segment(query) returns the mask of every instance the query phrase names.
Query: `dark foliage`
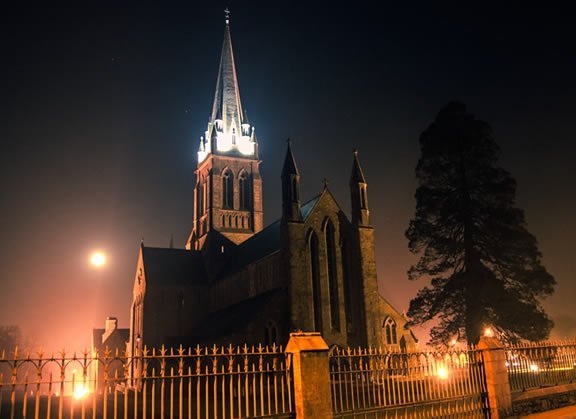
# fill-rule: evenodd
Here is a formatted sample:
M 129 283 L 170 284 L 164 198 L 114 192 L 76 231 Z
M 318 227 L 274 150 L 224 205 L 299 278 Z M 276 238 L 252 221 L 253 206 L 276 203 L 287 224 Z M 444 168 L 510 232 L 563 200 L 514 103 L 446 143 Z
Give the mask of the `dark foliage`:
M 413 324 L 421 324 L 434 319 L 440 322 L 431 330 L 431 344 L 445 343 L 455 336 L 467 339 L 469 343 L 477 343 L 483 327 L 490 325 L 509 339 L 539 340 L 547 337 L 552 325 L 538 299 L 553 292 L 555 281 L 542 264 L 536 238 L 527 231 L 524 212 L 515 206 L 516 183 L 509 173 L 498 166 L 499 149 L 493 139 L 491 129 L 487 123 L 477 120 L 459 103 L 450 103 L 440 111 L 436 119 L 420 137 L 421 155 L 416 170 L 419 186 L 416 192 L 416 212 L 406 233 L 412 253 L 421 255 L 418 263 L 409 270 L 410 279 L 427 278 L 431 284 L 423 288 L 411 302 L 408 314 Z

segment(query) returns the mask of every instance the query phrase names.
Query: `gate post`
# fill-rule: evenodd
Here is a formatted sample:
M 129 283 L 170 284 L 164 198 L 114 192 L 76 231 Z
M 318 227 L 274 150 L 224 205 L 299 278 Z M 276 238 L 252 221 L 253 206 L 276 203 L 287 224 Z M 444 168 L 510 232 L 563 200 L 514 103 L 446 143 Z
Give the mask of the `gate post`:
M 482 350 L 483 354 L 487 388 L 490 407 L 492 418 L 498 419 L 508 416 L 512 410 L 512 404 L 511 393 L 509 384 L 505 350 L 499 340 L 493 337 L 482 336 L 478 344 L 478 349 Z
M 292 354 L 292 367 L 294 382 L 294 392 L 296 416 L 299 419 L 332 418 L 332 402 L 330 386 L 329 355 L 329 349 L 326 343 L 318 332 L 298 332 L 290 334 L 290 339 L 286 347 L 286 352 Z

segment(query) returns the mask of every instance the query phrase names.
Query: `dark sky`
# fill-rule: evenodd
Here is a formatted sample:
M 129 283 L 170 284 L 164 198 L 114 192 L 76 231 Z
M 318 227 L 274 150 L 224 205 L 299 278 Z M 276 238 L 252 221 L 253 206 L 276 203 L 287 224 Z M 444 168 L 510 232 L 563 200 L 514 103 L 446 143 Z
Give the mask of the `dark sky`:
M 444 104 L 453 99 L 464 101 L 476 116 L 491 123 L 502 152 L 501 164 L 518 180 L 518 203 L 526 212 L 529 230 L 538 237 L 545 264 L 558 281 L 557 293 L 544 304 L 559 325 L 556 334 L 576 333 L 576 267 L 573 243 L 576 236 L 575 159 L 576 73 L 574 17 L 566 9 L 489 9 L 481 3 L 465 8 L 440 9 L 413 3 L 409 8 L 350 1 L 345 4 L 234 1 L 232 8 L 231 28 L 242 100 L 260 141 L 266 225 L 280 216 L 280 169 L 287 137 L 291 137 L 301 174 L 304 200 L 320 192 L 324 176 L 345 211 L 349 211 L 348 182 L 353 148 L 357 146 L 368 182 L 372 218 L 376 231 L 380 291 L 403 312 L 421 283 L 409 283 L 405 272 L 413 261 L 403 234 L 414 211 L 414 168 L 419 156 L 418 138 Z M 88 6 L 77 2 L 72 6 L 29 6 L 16 10 L 4 9 L 0 18 L 0 142 L 0 324 L 20 324 L 25 334 L 44 347 L 87 345 L 91 327 L 102 327 L 106 315 L 116 315 L 127 328 L 138 247 L 142 237 L 148 246 L 167 246 L 172 233 L 176 244 L 182 247 L 191 228 L 195 159 L 199 136 L 203 135 L 211 108 L 224 26 L 222 11 L 226 2 L 148 4 L 141 2 Z M 105 270 L 93 270 L 86 261 L 94 248 L 106 249 L 110 261 Z

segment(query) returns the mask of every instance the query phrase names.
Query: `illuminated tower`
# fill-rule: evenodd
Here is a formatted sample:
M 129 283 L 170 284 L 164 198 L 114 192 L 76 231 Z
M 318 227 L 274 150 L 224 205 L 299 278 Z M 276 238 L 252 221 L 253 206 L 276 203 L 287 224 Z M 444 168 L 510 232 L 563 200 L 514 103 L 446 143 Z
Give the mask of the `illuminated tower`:
M 200 139 L 194 196 L 194 215 L 193 228 L 186 245 L 188 249 L 200 250 L 203 246 L 208 233 L 216 231 L 234 243 L 239 244 L 261 230 L 263 226 L 262 197 L 262 182 L 259 171 L 258 146 L 254 130 L 244 114 L 241 103 L 230 34 L 229 11 L 226 9 L 225 31 L 212 112 L 205 135 Z

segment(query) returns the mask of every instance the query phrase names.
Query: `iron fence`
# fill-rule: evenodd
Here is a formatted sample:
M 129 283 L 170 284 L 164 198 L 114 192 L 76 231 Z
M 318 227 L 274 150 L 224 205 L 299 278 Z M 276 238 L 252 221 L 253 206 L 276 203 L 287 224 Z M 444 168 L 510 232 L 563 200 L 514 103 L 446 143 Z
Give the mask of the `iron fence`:
M 4 353 L 0 359 L 0 418 L 39 417 L 52 418 L 73 417 L 90 418 L 216 418 L 293 417 L 294 405 L 289 354 L 284 354 L 282 347 L 270 347 L 215 347 L 210 348 L 145 350 L 133 356 L 105 351 L 101 353 L 61 354 L 46 356 L 40 352 L 32 355 L 15 353 L 8 358 Z
M 569 341 L 551 341 L 535 343 L 524 343 L 510 344 L 505 347 L 507 369 L 510 388 L 512 392 L 572 383 L 576 383 L 576 340 Z
M 412 353 L 398 352 L 390 352 L 380 349 L 344 349 L 335 348 L 330 358 L 333 411 L 335 417 L 351 417 L 369 414 L 374 417 L 489 417 L 489 410 L 482 352 L 477 350 L 456 351 L 443 353 L 417 352 Z

